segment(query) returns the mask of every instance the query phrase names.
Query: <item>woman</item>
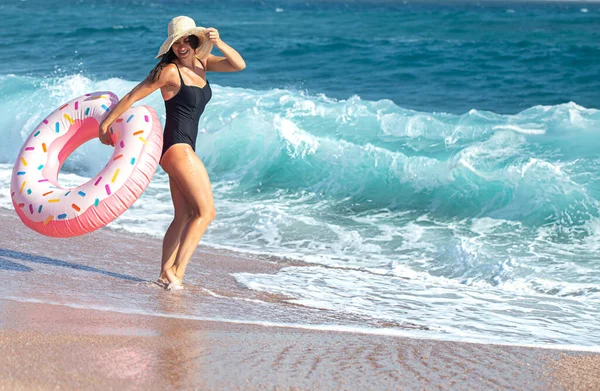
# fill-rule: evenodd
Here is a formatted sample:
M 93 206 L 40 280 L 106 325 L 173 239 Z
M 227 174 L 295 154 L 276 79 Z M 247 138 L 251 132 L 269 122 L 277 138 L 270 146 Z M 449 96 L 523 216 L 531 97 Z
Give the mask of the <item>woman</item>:
M 246 64 L 239 53 L 222 41 L 217 30 L 213 28 L 196 27 L 195 23 L 190 17 L 180 16 L 172 19 L 168 28 L 168 37 L 161 46 L 157 56 L 160 60 L 148 77 L 120 100 L 99 127 L 99 139 L 103 144 L 115 146 L 109 130 L 112 123 L 135 103 L 160 88 L 166 106 L 166 119 L 160 165 L 168 175 L 174 208 L 174 219 L 166 231 L 163 242 L 162 267 L 158 282 L 169 290 L 183 288 L 182 281 L 190 258 L 211 221 L 216 217 L 211 185 L 204 165 L 195 153 L 195 147 L 199 118 L 212 95 L 211 89 L 206 77 L 206 71 L 231 72 L 243 70 Z M 219 49 L 224 57 L 209 54 L 213 45 Z

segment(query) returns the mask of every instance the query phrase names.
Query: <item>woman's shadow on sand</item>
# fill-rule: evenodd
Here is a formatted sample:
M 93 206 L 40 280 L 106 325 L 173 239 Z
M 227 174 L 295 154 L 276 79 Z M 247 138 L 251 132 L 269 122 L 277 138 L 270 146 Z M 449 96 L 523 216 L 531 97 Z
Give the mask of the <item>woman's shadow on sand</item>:
M 0 248 L 0 270 L 31 272 L 33 268 L 12 261 L 6 258 L 34 263 L 68 268 L 101 274 L 116 278 L 138 282 L 146 282 L 146 280 L 131 276 L 112 272 L 84 265 L 64 261 L 42 256 L 24 253 Z

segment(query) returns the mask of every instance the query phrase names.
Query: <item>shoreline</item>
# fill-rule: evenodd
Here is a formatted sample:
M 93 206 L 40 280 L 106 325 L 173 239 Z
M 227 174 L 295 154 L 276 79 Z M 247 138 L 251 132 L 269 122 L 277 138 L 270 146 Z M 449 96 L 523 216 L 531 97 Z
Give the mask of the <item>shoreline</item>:
M 409 323 L 397 323 L 335 312 L 288 302 L 289 297 L 252 290 L 238 283 L 231 274 L 242 272 L 265 274 L 277 273 L 280 269 L 291 266 L 313 266 L 295 259 L 241 252 L 228 249 L 200 245 L 196 250 L 190 264 L 200 264 L 207 271 L 194 275 L 196 267 L 192 266 L 190 274 L 196 279 L 201 276 L 202 281 L 197 284 L 193 283 L 189 285 L 184 281 L 190 293 L 212 297 L 217 300 L 222 299 L 231 299 L 243 303 L 245 309 L 252 310 L 254 304 L 269 303 L 278 308 L 280 313 L 294 313 L 299 315 L 285 322 L 268 316 L 262 318 L 248 319 L 237 316 L 223 316 L 222 311 L 216 316 L 197 316 L 193 314 L 173 314 L 168 311 L 147 311 L 126 307 L 122 310 L 110 305 L 99 303 L 83 306 L 75 302 L 67 303 L 60 301 L 12 295 L 10 290 L 4 292 L 3 298 L 17 301 L 53 305 L 63 305 L 76 309 L 83 309 L 159 317 L 169 317 L 203 321 L 212 321 L 236 324 L 328 331 L 374 335 L 390 336 L 420 340 L 427 340 L 512 347 L 522 347 L 539 349 L 593 353 L 600 353 L 600 346 L 519 343 L 509 342 L 505 343 L 492 339 L 488 342 L 480 339 L 458 338 L 454 336 L 447 336 L 423 326 Z M 23 225 L 14 211 L 0 207 L 0 224 L 16 228 L 15 236 L 28 237 L 30 242 L 39 242 L 38 246 L 33 246 L 34 252 L 29 254 L 7 255 L 18 259 L 27 256 L 40 256 L 38 251 L 40 247 L 49 248 L 51 253 L 58 253 L 61 248 L 73 243 L 74 252 L 91 241 L 95 243 L 107 240 L 117 249 L 124 247 L 123 242 L 136 243 L 126 252 L 154 246 L 151 252 L 143 251 L 141 256 L 146 257 L 146 253 L 156 254 L 160 249 L 157 245 L 158 238 L 148 234 L 139 234 L 103 228 L 86 235 L 67 239 L 55 238 L 47 238 L 29 229 Z M 98 272 L 111 277 L 130 279 L 139 283 L 153 284 L 156 276 L 124 276 L 106 269 Z M 71 268 L 79 268 L 95 271 L 92 265 L 70 265 L 60 260 L 46 260 L 42 263 L 54 263 Z M 3 249 L 14 251 L 0 237 L 0 258 L 3 254 Z M 123 256 L 115 250 L 114 258 Z M 114 269 L 113 262 L 107 262 L 107 266 Z M 8 237 L 4 237 L 9 242 L 18 242 Z M 84 255 L 76 253 L 75 257 Z
M 562 345 L 552 344 L 544 345 L 509 343 L 487 342 L 467 340 L 437 338 L 436 336 L 417 336 L 401 330 L 392 328 L 364 328 L 334 324 L 330 325 L 317 325 L 273 322 L 269 321 L 257 321 L 220 318 L 206 318 L 199 316 L 179 316 L 172 314 L 151 313 L 129 309 L 123 310 L 105 307 L 92 307 L 66 303 L 52 302 L 30 299 L 23 299 L 8 297 L 3 297 L 0 301 L 13 302 L 25 304 L 66 307 L 75 310 L 93 311 L 103 313 L 112 313 L 122 315 L 129 315 L 190 321 L 210 322 L 255 327 L 302 330 L 318 332 L 330 332 L 348 334 L 389 337 L 408 339 L 419 341 L 425 341 L 490 346 L 497 348 L 521 348 L 536 349 L 566 353 L 567 352 L 591 354 L 600 354 L 600 347 L 595 347 L 575 345 Z
M 168 292 L 153 283 L 158 274 L 161 240 L 101 228 L 86 236 L 67 239 L 46 238 L 26 228 L 13 211 L 0 208 L 0 222 L 5 228 L 0 240 L 0 269 L 5 277 L 0 289 L 0 348 L 7 354 L 0 358 L 0 378 L 6 379 L 3 386 L 10 389 L 83 388 L 101 389 L 129 387 L 154 389 L 166 387 L 216 389 L 470 389 L 585 390 L 600 389 L 600 356 L 595 348 L 522 346 L 439 339 L 431 330 L 418 325 L 381 323 L 370 319 L 287 303 L 285 297 L 250 290 L 235 281 L 233 273 L 277 273 L 282 267 L 301 264 L 287 260 L 198 247 L 190 264 L 184 291 Z

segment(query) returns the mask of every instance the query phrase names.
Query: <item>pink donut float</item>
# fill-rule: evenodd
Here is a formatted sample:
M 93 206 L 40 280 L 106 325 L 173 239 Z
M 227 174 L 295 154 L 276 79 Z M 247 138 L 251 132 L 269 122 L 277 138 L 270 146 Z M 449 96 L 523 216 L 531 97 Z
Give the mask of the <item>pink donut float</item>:
M 19 152 L 11 177 L 11 191 L 13 206 L 25 225 L 42 234 L 54 237 L 71 237 L 91 232 L 106 225 L 127 210 L 143 193 L 157 169 L 162 150 L 162 128 L 156 112 L 150 106 L 139 106 L 131 108 L 115 121 L 110 129 L 115 145 L 114 151 L 105 168 L 89 181 L 75 188 L 62 188 L 58 182 L 58 175 L 64 162 L 73 151 L 86 142 L 97 137 L 99 124 L 119 100 L 112 92 L 95 92 L 74 99 L 60 107 L 46 118 L 36 127 Z

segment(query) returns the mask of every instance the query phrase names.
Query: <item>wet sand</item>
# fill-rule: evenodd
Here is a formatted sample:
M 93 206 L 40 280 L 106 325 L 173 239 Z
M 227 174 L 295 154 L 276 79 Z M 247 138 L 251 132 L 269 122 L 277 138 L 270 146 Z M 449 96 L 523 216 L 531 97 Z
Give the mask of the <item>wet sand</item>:
M 234 389 L 277 389 L 436 390 L 440 389 L 599 390 L 600 355 L 592 353 L 439 341 L 345 332 L 311 330 L 291 327 L 278 327 L 184 318 L 186 300 L 202 301 L 206 312 L 214 310 L 225 318 L 232 316 L 260 319 L 261 312 L 289 317 L 291 323 L 340 324 L 361 324 L 361 319 L 340 318 L 338 314 L 286 304 L 282 298 L 249 291 L 237 283 L 230 273 L 238 271 L 273 273 L 290 262 L 199 248 L 192 262 L 195 267 L 185 296 L 148 286 L 158 273 L 150 264 L 137 267 L 120 266 L 113 260 L 155 258 L 160 251 L 160 240 L 119 233 L 106 229 L 81 237 L 66 240 L 44 238 L 23 226 L 13 212 L 1 209 L 0 266 L 5 282 L 0 289 L 0 389 Z M 62 292 L 70 292 L 72 298 L 81 300 L 85 287 L 93 288 L 96 282 L 101 286 L 116 288 L 115 303 L 122 289 L 138 289 L 164 303 L 168 310 L 146 315 L 120 312 L 87 298 L 73 307 Z M 106 262 L 97 253 L 109 254 Z M 215 298 L 214 294 L 231 299 Z
M 599 355 L 538 349 L 409 339 L 404 338 L 245 325 L 124 314 L 0 300 L 0 350 L 0 376 L 2 389 L 225 389 L 239 390 L 258 389 L 347 389 L 365 390 L 402 389 L 436 390 L 440 389 L 597 390 L 600 385 L 597 375 Z

